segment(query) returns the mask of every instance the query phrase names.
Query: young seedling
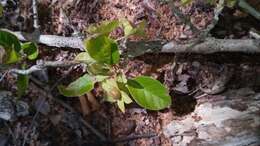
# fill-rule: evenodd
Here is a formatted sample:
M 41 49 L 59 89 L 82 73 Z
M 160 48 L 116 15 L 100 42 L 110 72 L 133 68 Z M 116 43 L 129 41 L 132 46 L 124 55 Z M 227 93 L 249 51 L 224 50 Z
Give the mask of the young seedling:
M 4 53 L 1 61 L 1 65 L 4 66 L 10 66 L 13 64 L 18 63 L 20 64 L 20 68 L 25 69 L 26 67 L 26 60 L 33 60 L 37 58 L 38 54 L 38 49 L 36 44 L 31 42 L 21 43 L 16 36 L 9 32 L 2 30 L 0 30 L 0 49 L 2 49 Z M 18 88 L 18 93 L 17 93 L 19 97 L 23 95 L 24 95 L 28 85 L 29 80 L 29 76 L 28 75 L 24 75 L 18 74 L 17 86 Z
M 124 30 L 124 39 L 132 35 L 144 35 L 145 22 L 142 22 L 134 28 L 127 20 L 123 19 L 124 20 L 119 20 L 107 21 L 103 22 L 99 25 L 92 25 L 86 30 L 93 36 L 88 38 L 84 41 L 85 47 L 85 52 L 80 53 L 76 56 L 75 60 L 85 63 L 87 66 L 87 73 L 82 76 L 67 86 L 60 85 L 58 88 L 61 94 L 68 97 L 78 97 L 90 92 L 94 87 L 96 83 L 100 84 L 104 92 L 104 100 L 112 103 L 116 103 L 121 111 L 125 113 L 125 104 L 130 104 L 133 100 L 142 107 L 151 110 L 160 110 L 170 106 L 171 102 L 171 98 L 166 88 L 158 81 L 150 77 L 146 76 L 141 76 L 134 78 L 126 78 L 125 74 L 119 70 L 120 54 L 117 42 L 108 35 L 115 29 L 119 27 Z

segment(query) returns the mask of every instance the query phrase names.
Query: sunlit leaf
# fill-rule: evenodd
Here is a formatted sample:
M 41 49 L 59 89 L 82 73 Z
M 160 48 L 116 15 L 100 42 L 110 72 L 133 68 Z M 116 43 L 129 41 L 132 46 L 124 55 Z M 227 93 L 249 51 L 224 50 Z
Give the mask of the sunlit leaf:
M 104 35 L 102 35 L 92 38 L 86 40 L 85 43 L 87 50 L 90 56 L 95 60 L 100 63 L 105 63 L 110 65 L 118 63 L 120 58 L 119 58 L 120 56 L 117 44 L 114 40 L 110 39 L 109 37 Z
M 226 0 L 226 6 L 231 8 L 234 7 L 237 1 L 238 0 Z
M 123 19 L 122 21 L 121 19 L 121 23 L 123 27 L 124 31 L 124 36 L 128 36 L 134 33 L 134 29 L 130 23 L 127 19 Z
M 134 35 L 143 36 L 145 36 L 145 29 L 147 24 L 146 21 L 143 21 L 141 22 L 136 26 Z
M 91 33 L 92 34 L 108 34 L 113 31 L 113 30 L 119 26 L 119 21 L 117 20 L 111 20 L 109 21 L 105 21 L 101 22 L 101 24 L 97 26 L 96 25 L 92 25 L 88 27 L 87 32 Z
M 140 76 L 132 80 L 128 80 L 127 86 L 131 95 L 138 104 L 143 107 L 147 109 L 154 110 L 159 110 L 163 109 L 167 107 L 171 104 L 171 98 L 169 95 L 167 90 L 160 82 L 149 77 L 144 76 Z
M 105 93 L 105 100 L 109 102 L 115 102 L 117 100 L 121 99 L 121 95 L 120 90 L 118 87 L 117 82 L 116 83 L 115 79 L 111 78 L 109 79 L 108 79 L 102 82 L 102 84 L 101 84 L 103 89 Z
M 9 49 L 5 49 L 5 53 L 3 61 L 5 64 L 10 64 L 15 63 L 21 60 L 21 55 L 20 54 L 16 52 L 14 48 L 7 48 Z
M 87 53 L 89 52 L 83 52 L 79 53 L 75 58 L 75 61 L 78 61 L 83 62 L 87 64 L 91 64 L 97 62 L 92 58 L 91 58 L 89 54 Z
M 94 87 L 94 81 L 93 77 L 89 76 L 91 75 L 86 74 L 84 75 L 73 82 L 66 87 L 62 85 L 58 86 L 59 92 L 63 95 L 69 97 L 81 96 L 88 92 L 90 92 Z
M 120 91 L 121 95 L 121 100 L 125 101 L 123 102 L 127 104 L 128 104 L 132 103 L 132 99 L 130 98 L 128 94 L 123 91 Z
M 28 56 L 26 57 L 30 60 L 33 60 L 37 58 L 38 54 L 39 54 L 37 45 L 35 43 L 31 42 L 27 42 L 22 44 L 22 48 L 23 52 Z
M 94 75 L 109 75 L 109 72 L 110 70 L 108 66 L 102 63 L 93 63 L 89 65 L 87 69 L 88 71 L 89 72 Z
M 143 21 L 141 22 L 134 28 L 127 19 L 123 19 L 122 21 L 121 19 L 121 23 L 123 27 L 124 31 L 124 36 L 127 37 L 131 35 L 133 35 L 144 36 L 145 34 L 146 21 Z
M 108 76 L 101 75 L 97 75 L 96 74 L 95 79 L 97 82 L 101 82 L 110 77 Z
M 117 84 L 120 90 L 128 94 L 129 94 L 129 92 L 126 86 L 127 80 L 125 75 L 123 74 L 121 74 L 117 76 Z
M 120 110 L 124 113 L 125 113 L 125 104 L 123 100 L 117 100 L 117 104 Z

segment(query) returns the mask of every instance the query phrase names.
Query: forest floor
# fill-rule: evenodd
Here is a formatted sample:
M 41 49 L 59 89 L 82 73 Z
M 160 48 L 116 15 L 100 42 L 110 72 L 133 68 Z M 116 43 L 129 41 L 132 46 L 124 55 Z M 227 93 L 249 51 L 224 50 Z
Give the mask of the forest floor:
M 208 55 L 192 54 L 177 54 L 159 53 L 155 54 L 151 53 L 136 57 L 126 61 L 120 65 L 128 77 L 134 77 L 138 75 L 149 75 L 159 80 L 166 85 L 169 90 L 173 100 L 170 108 L 160 111 L 151 111 L 143 109 L 134 103 L 127 106 L 124 114 L 113 104 L 104 102 L 100 102 L 101 105 L 99 109 L 92 112 L 86 116 L 82 116 L 81 104 L 78 98 L 69 98 L 61 96 L 56 89 L 51 91 L 53 97 L 58 99 L 65 103 L 74 109 L 76 113 L 71 112 L 63 105 L 50 98 L 43 102 L 39 110 L 39 104 L 44 97 L 48 94 L 48 90 L 61 79 L 60 83 L 67 84 L 83 74 L 84 69 L 80 66 L 75 66 L 72 68 L 50 68 L 46 70 L 47 76 L 43 73 L 32 74 L 33 81 L 31 81 L 26 95 L 20 98 L 30 106 L 29 114 L 16 120 L 17 121 L 7 123 L 2 121 L 0 133 L 1 134 L 0 141 L 14 145 L 20 145 L 23 143 L 24 135 L 27 135 L 27 142 L 30 146 L 57 145 L 95 145 L 99 146 L 103 145 L 156 146 L 160 145 L 165 146 L 171 145 L 172 138 L 165 136 L 163 130 L 172 120 L 181 119 L 193 111 L 196 105 L 196 99 L 203 95 L 212 98 L 219 95 L 204 95 L 203 91 L 199 90 L 201 84 L 205 85 L 209 88 L 215 82 L 223 76 L 229 76 L 228 82 L 225 86 L 224 92 L 230 89 L 235 89 L 248 87 L 256 91 L 260 91 L 260 55 L 241 53 L 217 53 Z M 101 1 L 95 0 L 51 0 L 39 0 L 39 17 L 42 34 L 48 34 L 70 36 L 80 34 L 84 35 L 87 27 L 91 24 L 98 23 L 104 20 L 110 20 L 124 18 L 135 24 L 143 20 L 147 20 L 146 38 L 131 37 L 132 40 L 156 40 L 160 39 L 164 40 L 185 41 L 193 38 L 194 34 L 191 30 L 189 26 L 184 24 L 174 16 L 169 5 L 163 0 L 105 0 Z M 249 32 L 252 28 L 260 32 L 259 21 L 237 9 L 225 8 L 216 27 L 210 32 L 213 37 L 220 38 L 250 38 Z M 207 4 L 200 0 L 198 0 L 184 7 L 178 1 L 174 3 L 182 10 L 182 12 L 191 18 L 191 22 L 200 30 L 205 29 L 211 22 L 213 18 L 213 11 L 214 7 Z M 40 52 L 38 59 L 52 61 L 58 60 L 60 61 L 73 60 L 80 50 L 73 51 L 70 49 L 49 47 L 39 44 Z M 112 144 L 103 142 L 79 121 L 79 117 L 82 117 L 107 138 L 118 142 Z M 17 89 L 15 85 L 15 77 L 8 74 L 1 83 L 1 88 L 15 93 Z M 30 6 L 26 1 L 20 1 L 19 7 L 24 18 L 30 20 L 28 11 Z M 99 92 L 98 86 L 93 92 L 97 99 L 101 101 L 102 96 Z M 123 33 L 118 30 L 113 33 L 113 37 L 118 38 Z M 14 30 L 19 30 L 18 26 L 9 26 Z M 26 26 L 24 30 L 30 32 L 30 27 Z M 35 116 L 38 109 L 40 114 Z M 28 21 L 26 25 L 32 25 Z M 69 70 L 70 74 L 65 74 Z

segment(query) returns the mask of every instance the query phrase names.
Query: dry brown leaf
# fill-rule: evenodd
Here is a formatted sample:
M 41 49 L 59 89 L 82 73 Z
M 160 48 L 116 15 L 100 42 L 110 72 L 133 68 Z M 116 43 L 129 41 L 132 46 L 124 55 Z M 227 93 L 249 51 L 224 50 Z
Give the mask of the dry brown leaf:
M 90 92 L 86 94 L 87 98 L 90 103 L 91 107 L 91 111 L 95 111 L 99 109 L 100 107 L 100 105 L 92 93 L 91 94 Z
M 81 107 L 83 115 L 84 116 L 88 115 L 90 113 L 90 109 L 87 98 L 85 95 L 81 95 L 83 96 L 79 96 L 80 104 L 81 102 Z

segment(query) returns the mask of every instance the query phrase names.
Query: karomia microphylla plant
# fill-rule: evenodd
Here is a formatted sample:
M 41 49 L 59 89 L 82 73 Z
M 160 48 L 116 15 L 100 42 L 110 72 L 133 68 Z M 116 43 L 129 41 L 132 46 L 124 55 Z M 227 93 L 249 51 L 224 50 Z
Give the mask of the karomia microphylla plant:
M 124 73 L 117 69 L 119 67 L 120 55 L 117 42 L 108 35 L 116 28 L 121 27 L 124 31 L 124 37 L 126 38 L 132 35 L 144 35 L 145 22 L 144 21 L 140 23 L 134 28 L 128 21 L 124 19 L 125 20 L 118 20 L 108 21 L 102 22 L 99 26 L 95 25 L 90 26 L 87 30 L 92 36 L 84 41 L 85 47 L 85 51 L 77 55 L 75 59 L 77 61 L 84 62 L 87 66 L 87 73 L 82 76 L 67 86 L 60 85 L 58 88 L 61 94 L 68 97 L 82 96 L 86 93 L 91 91 L 94 87 L 94 83 L 99 83 L 104 91 L 104 100 L 109 102 L 116 103 L 121 111 L 125 113 L 125 104 L 131 104 L 133 98 L 136 103 L 145 108 L 151 110 L 159 110 L 163 109 L 167 107 L 171 104 L 171 98 L 166 88 L 159 81 L 147 76 L 140 76 L 133 78 L 126 78 Z
M 38 54 L 38 49 L 36 44 L 31 42 L 29 42 L 21 43 L 16 36 L 11 33 L 7 31 L 3 30 L 0 29 L 0 46 L 3 51 L 4 51 L 3 58 L 1 58 L 1 68 L 7 68 L 13 65 L 14 64 L 19 64 L 21 69 L 25 69 L 26 67 L 26 60 L 33 60 L 37 58 Z M 29 76 L 27 75 L 18 74 L 18 78 L 17 83 L 18 92 L 17 93 L 19 97 L 25 94 L 26 88 L 27 90 L 29 80 Z

